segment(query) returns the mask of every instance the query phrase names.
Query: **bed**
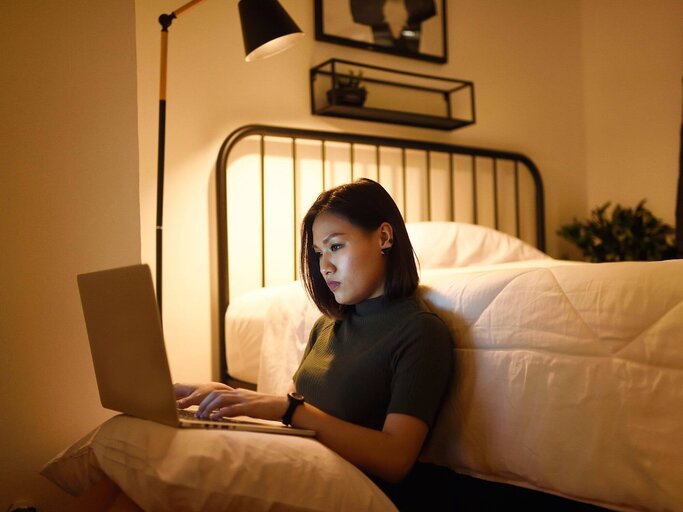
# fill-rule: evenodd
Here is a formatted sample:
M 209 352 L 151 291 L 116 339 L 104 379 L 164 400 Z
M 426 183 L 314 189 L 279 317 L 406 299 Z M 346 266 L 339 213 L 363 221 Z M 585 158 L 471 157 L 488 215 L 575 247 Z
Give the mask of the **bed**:
M 217 157 L 216 243 L 217 311 L 221 380 L 234 385 L 283 394 L 300 359 L 310 328 L 318 315 L 297 281 L 298 223 L 320 190 L 364 176 L 376 179 L 391 193 L 404 214 L 420 265 L 420 299 L 443 319 L 454 334 L 456 377 L 420 458 L 445 471 L 438 476 L 456 489 L 450 508 L 481 508 L 497 493 L 505 504 L 543 504 L 555 510 L 683 510 L 683 260 L 594 264 L 557 260 L 545 255 L 543 188 L 540 173 L 530 158 L 513 152 L 365 135 L 253 125 L 238 129 L 227 137 Z M 116 416 L 48 462 L 42 473 L 71 494 L 79 494 L 105 474 L 147 510 L 393 510 L 393 506 L 365 475 L 314 440 L 232 432 L 182 432 L 132 418 Z

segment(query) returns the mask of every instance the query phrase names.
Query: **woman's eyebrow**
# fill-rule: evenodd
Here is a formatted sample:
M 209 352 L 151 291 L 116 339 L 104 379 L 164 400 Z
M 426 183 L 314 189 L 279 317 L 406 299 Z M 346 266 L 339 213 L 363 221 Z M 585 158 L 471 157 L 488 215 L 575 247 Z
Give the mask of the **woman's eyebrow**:
M 332 238 L 339 236 L 342 236 L 346 233 L 341 232 L 336 232 L 328 235 L 322 240 L 321 244 L 323 245 L 327 245 Z M 314 243 L 313 246 L 314 248 L 318 248 L 317 244 Z
M 338 232 L 337 233 L 333 233 L 329 235 L 324 239 L 323 240 L 322 244 L 327 244 L 332 238 L 343 235 L 345 233 Z

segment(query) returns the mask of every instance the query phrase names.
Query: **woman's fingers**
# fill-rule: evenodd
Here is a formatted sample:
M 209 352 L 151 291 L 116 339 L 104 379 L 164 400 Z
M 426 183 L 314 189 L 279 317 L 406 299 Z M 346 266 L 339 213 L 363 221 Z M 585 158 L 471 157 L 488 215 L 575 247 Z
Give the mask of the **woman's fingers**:
M 209 418 L 213 420 L 218 420 L 224 417 L 230 417 L 239 416 L 242 414 L 238 412 L 237 413 L 236 408 L 240 406 L 238 404 L 232 405 L 234 406 L 223 407 L 215 411 L 210 414 Z
M 235 390 L 220 390 L 209 393 L 200 403 L 198 409 L 198 416 L 203 417 L 209 417 L 210 414 L 218 409 L 228 408 L 240 401 Z
M 200 392 L 194 392 L 189 395 L 183 398 L 177 400 L 177 407 L 183 409 L 201 403 L 205 395 Z
M 288 403 L 286 397 L 274 396 L 243 389 L 230 389 L 215 390 L 205 396 L 199 405 L 197 415 L 203 418 L 216 418 L 222 416 L 230 417 L 242 415 L 271 420 L 277 420 L 281 418 L 285 411 Z
M 230 391 L 233 389 L 223 383 L 211 383 L 198 386 L 176 384 L 175 386 L 177 401 L 177 406 L 180 408 L 186 408 L 190 406 L 201 404 L 210 394 L 220 391 Z
M 174 388 L 176 399 L 184 398 L 190 395 L 197 387 L 196 385 L 184 384 L 179 383 L 175 383 Z

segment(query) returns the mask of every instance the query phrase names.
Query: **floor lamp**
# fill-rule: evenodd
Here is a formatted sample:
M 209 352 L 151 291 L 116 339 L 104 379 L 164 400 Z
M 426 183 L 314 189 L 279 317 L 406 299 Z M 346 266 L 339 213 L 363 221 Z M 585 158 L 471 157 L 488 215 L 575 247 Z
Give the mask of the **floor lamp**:
M 277 0 L 240 0 L 238 5 L 245 51 L 245 60 L 249 62 L 271 56 L 290 47 L 304 34 Z M 166 111 L 166 91 L 168 30 L 175 18 L 205 0 L 192 0 L 169 14 L 163 14 L 158 18 L 161 25 L 161 50 L 158 151 L 157 196 L 156 229 L 156 294 L 160 314 L 162 309 L 162 249 L 165 139 Z

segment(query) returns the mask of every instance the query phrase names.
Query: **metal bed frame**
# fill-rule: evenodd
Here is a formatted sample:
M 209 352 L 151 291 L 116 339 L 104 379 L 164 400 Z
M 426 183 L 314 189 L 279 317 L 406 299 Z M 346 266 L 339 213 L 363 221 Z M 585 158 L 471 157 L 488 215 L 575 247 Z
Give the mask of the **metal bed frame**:
M 429 202 L 431 193 L 430 182 L 432 173 L 431 158 L 433 154 L 447 155 L 450 190 L 450 221 L 456 220 L 453 190 L 454 156 L 462 156 L 470 158 L 472 211 L 471 217 L 476 225 L 479 217 L 477 170 L 482 161 L 490 162 L 492 172 L 492 197 L 494 228 L 499 229 L 499 216 L 498 205 L 501 194 L 505 193 L 514 200 L 515 223 L 515 235 L 520 237 L 520 195 L 519 182 L 520 172 L 527 172 L 533 181 L 534 193 L 533 203 L 536 245 L 541 251 L 545 249 L 544 195 L 542 180 L 537 167 L 528 157 L 520 153 L 483 148 L 387 137 L 262 125 L 246 125 L 232 132 L 223 142 L 218 155 L 216 172 L 217 202 L 218 303 L 218 331 L 220 367 L 220 379 L 232 386 L 255 388 L 254 384 L 231 378 L 226 360 L 225 314 L 230 301 L 230 268 L 228 254 L 228 168 L 231 152 L 239 142 L 248 137 L 260 137 L 259 151 L 261 194 L 261 284 L 265 287 L 265 218 L 263 214 L 265 206 L 265 151 L 264 138 L 275 137 L 291 141 L 292 172 L 293 188 L 295 192 L 294 213 L 296 217 L 296 147 L 297 141 L 317 141 L 321 147 L 322 188 L 326 188 L 325 177 L 326 143 L 347 143 L 352 181 L 354 178 L 354 148 L 358 145 L 374 147 L 378 179 L 382 148 L 393 148 L 400 150 L 402 170 L 402 193 L 404 200 L 407 196 L 406 167 L 406 151 L 413 150 L 424 152 L 424 178 Z M 514 184 L 512 191 L 502 191 L 498 179 L 500 162 L 507 162 L 513 166 Z M 431 220 L 431 206 L 427 204 L 427 220 Z M 292 279 L 296 279 L 296 267 Z

